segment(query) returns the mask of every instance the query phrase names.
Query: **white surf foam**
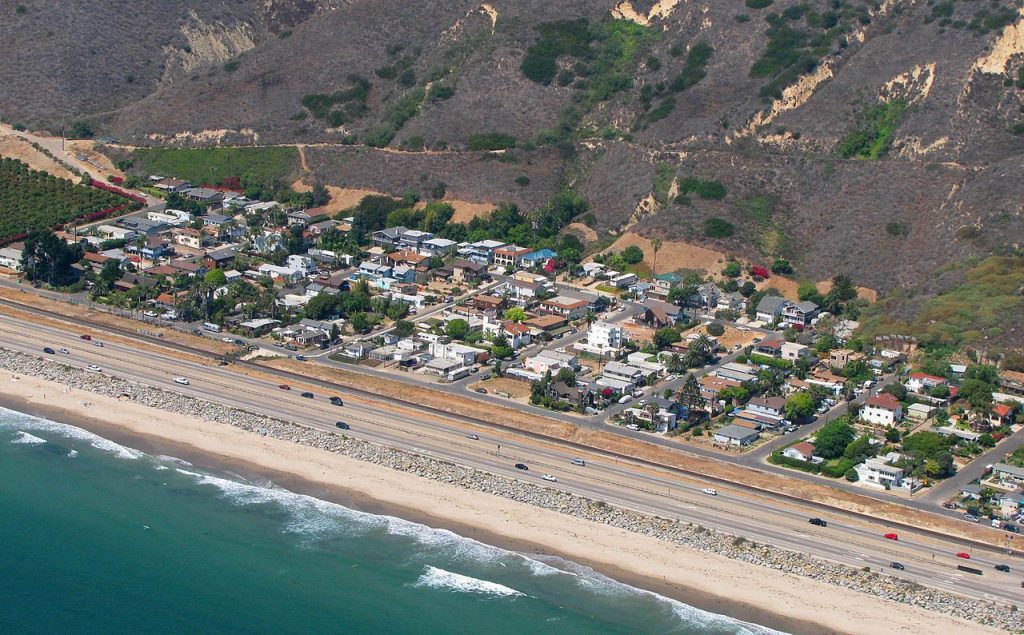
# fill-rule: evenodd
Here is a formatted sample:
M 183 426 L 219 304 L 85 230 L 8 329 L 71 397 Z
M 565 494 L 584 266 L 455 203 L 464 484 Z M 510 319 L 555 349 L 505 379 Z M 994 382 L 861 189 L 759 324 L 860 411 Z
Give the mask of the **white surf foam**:
M 55 422 L 4 408 L 0 408 L 0 427 L 10 427 L 23 428 L 37 432 L 52 432 L 64 437 L 87 442 L 93 447 L 127 460 L 135 460 L 146 456 L 142 452 L 119 444 L 76 426 Z
M 414 586 L 424 587 L 468 593 L 473 593 L 501 597 L 511 597 L 524 596 L 524 594 L 509 587 L 493 582 L 459 574 L 428 565 Z
M 33 445 L 47 443 L 46 439 L 41 438 L 23 431 L 19 431 L 17 437 L 10 442 L 14 444 L 24 444 Z
M 73 449 L 69 451 L 67 456 L 71 458 L 78 456 L 79 452 Z

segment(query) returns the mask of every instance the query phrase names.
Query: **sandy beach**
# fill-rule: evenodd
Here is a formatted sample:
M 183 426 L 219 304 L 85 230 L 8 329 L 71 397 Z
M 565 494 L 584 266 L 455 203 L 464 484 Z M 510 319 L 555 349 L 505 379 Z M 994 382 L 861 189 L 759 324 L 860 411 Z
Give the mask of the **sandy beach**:
M 760 567 L 494 496 L 471 491 L 323 451 L 253 434 L 222 424 L 176 415 L 130 402 L 123 402 L 32 377 L 0 375 L 0 405 L 88 429 L 108 438 L 145 451 L 179 456 L 199 465 L 228 467 L 242 474 L 266 477 L 283 487 L 374 513 L 385 513 L 449 530 L 490 544 L 527 553 L 553 554 L 591 567 L 609 576 L 707 610 L 795 633 L 965 633 L 996 632 L 981 625 L 815 581 L 808 578 Z

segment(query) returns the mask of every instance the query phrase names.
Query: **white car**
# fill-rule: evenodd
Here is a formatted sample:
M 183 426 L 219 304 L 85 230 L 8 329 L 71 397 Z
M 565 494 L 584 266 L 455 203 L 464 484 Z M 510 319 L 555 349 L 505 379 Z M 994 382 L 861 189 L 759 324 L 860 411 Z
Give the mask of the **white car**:
M 543 480 L 551 482 L 557 482 L 557 478 L 554 476 L 550 474 L 543 474 L 541 477 Z
M 87 366 L 87 370 L 93 372 L 102 372 L 102 369 L 98 366 L 94 364 L 91 364 Z
M 175 377 L 173 382 L 183 385 L 189 385 L 189 382 L 190 383 L 188 379 L 184 377 Z
M 222 342 L 231 344 L 235 342 L 234 341 L 233 338 L 229 337 L 222 337 Z
M 670 374 L 665 377 L 665 381 L 668 382 L 674 381 L 679 377 L 675 374 Z
M 717 492 L 715 489 L 711 488 L 704 488 L 701 490 L 704 494 L 712 496 L 717 496 Z
M 70 354 L 70 351 L 66 348 L 59 348 L 58 351 L 59 353 L 66 354 Z
M 158 317 L 157 313 L 151 310 L 148 310 L 144 312 L 145 317 L 154 318 Z

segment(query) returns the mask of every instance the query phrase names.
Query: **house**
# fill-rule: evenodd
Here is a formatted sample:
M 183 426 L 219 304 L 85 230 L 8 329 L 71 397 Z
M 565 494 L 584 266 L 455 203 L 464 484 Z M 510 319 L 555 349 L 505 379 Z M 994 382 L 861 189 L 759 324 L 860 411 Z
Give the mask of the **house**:
M 619 356 L 626 342 L 625 330 L 619 325 L 601 321 L 591 324 L 585 343 L 576 344 L 578 348 L 592 354 Z
M 853 362 L 860 361 L 864 361 L 866 357 L 863 353 L 854 351 L 850 349 L 833 349 L 829 351 L 829 358 L 828 362 L 831 367 L 836 368 L 843 368 Z
M 920 372 L 916 372 L 910 374 L 906 383 L 906 388 L 912 392 L 921 393 L 927 392 L 940 385 L 948 385 L 948 380 L 942 377 L 932 375 Z
M 260 276 L 267 276 L 276 282 L 281 282 L 288 284 L 298 282 L 304 278 L 304 274 L 302 270 L 278 266 L 266 263 L 259 266 L 257 271 Z
M 130 241 L 137 237 L 138 233 L 130 229 L 111 225 L 104 224 L 96 227 L 94 231 L 95 235 L 104 240 L 121 240 Z
M 472 297 L 471 304 L 474 308 L 485 311 L 492 311 L 496 312 L 502 310 L 504 307 L 506 302 L 505 298 L 491 295 L 484 295 L 483 294 Z
M 1001 370 L 998 375 L 999 381 L 999 389 L 1006 394 L 1024 397 L 1024 372 L 1005 370 Z
M 1020 484 L 1024 484 L 1024 468 L 1019 467 L 1003 463 L 996 463 L 993 467 L 993 478 L 1003 482 Z
M 374 245 L 384 248 L 388 248 L 393 247 L 399 243 L 400 239 L 400 235 L 409 230 L 403 226 L 398 226 L 375 231 L 371 235 L 371 239 Z
M 750 428 L 733 424 L 724 426 L 716 431 L 713 437 L 715 442 L 733 446 L 742 447 L 747 446 L 757 440 L 760 436 L 759 432 Z
M 577 409 L 581 410 L 586 407 L 593 405 L 594 398 L 593 394 L 588 388 L 580 386 L 569 386 L 563 382 L 558 381 L 548 383 L 547 395 L 555 400 L 571 404 Z
M 922 421 L 926 420 L 935 414 L 937 408 L 932 405 L 920 403 L 911 403 L 906 410 L 907 418 L 916 421 Z
M 981 500 L 981 487 L 979 484 L 971 483 L 964 486 L 961 490 L 961 497 L 974 500 Z
M 635 420 L 653 423 L 657 431 L 665 432 L 675 429 L 677 425 L 677 420 L 685 409 L 679 403 L 660 397 L 654 396 L 636 403 L 623 413 Z
M 786 402 L 785 398 L 781 397 L 758 397 L 750 400 L 746 405 L 746 409 L 756 413 L 778 417 L 783 416 Z
M 486 266 L 482 264 L 465 260 L 457 260 L 446 267 L 439 268 L 436 275 L 442 275 L 442 272 L 447 273 L 444 278 L 460 284 L 465 284 L 479 280 L 486 274 Z
M 693 298 L 693 301 L 703 307 L 710 310 L 717 305 L 721 291 L 715 283 L 709 282 L 703 284 L 698 287 Z
M 219 227 L 233 222 L 231 217 L 219 214 L 211 213 L 202 217 L 203 227 Z
M 783 456 L 800 461 L 810 462 L 817 458 L 817 463 L 823 460 L 814 456 L 815 447 L 813 443 L 805 441 L 796 444 L 787 448 L 782 452 Z
M 800 330 L 810 325 L 813 319 L 819 315 L 821 309 L 814 302 L 808 301 L 803 301 L 796 303 L 791 303 L 783 307 L 781 316 L 783 325 Z
M 520 260 L 521 267 L 530 268 L 538 268 L 545 267 L 551 261 L 557 258 L 558 253 L 550 249 L 544 248 L 533 252 L 523 256 Z
M 643 304 L 645 310 L 633 319 L 636 323 L 653 328 L 661 328 L 674 325 L 683 317 L 682 309 L 676 305 L 669 303 L 651 299 L 647 299 Z
M 342 354 L 353 359 L 364 359 L 374 347 L 371 343 L 360 341 L 347 343 L 342 349 Z
M 100 271 L 111 258 L 101 254 L 89 252 L 85 252 L 83 255 L 83 261 L 96 272 Z
M 752 348 L 752 353 L 772 357 L 780 357 L 784 340 L 772 340 L 763 340 L 760 342 L 754 344 Z
M 611 277 L 608 282 L 617 289 L 627 289 L 638 282 L 638 276 L 634 273 L 624 273 Z
M 22 269 L 21 261 L 22 255 L 22 250 L 10 247 L 0 248 L 0 267 L 16 271 L 21 271 Z
M 441 238 L 433 238 L 423 241 L 419 248 L 419 253 L 429 257 L 444 257 L 454 253 L 457 243 L 452 240 Z
M 602 374 L 604 376 L 635 384 L 637 384 L 642 381 L 647 373 L 643 369 L 627 364 L 613 361 L 606 364 L 603 369 Z
M 495 251 L 500 248 L 505 246 L 504 242 L 493 240 L 484 240 L 475 243 L 462 245 L 457 252 L 468 260 L 481 264 L 488 265 L 493 261 Z
M 356 278 L 366 278 L 370 279 L 379 278 L 390 277 L 393 268 L 389 265 L 377 264 L 365 261 L 360 264 L 353 277 Z
M 181 193 L 187 191 L 191 186 L 191 184 L 185 180 L 173 178 L 165 178 L 153 184 L 153 187 L 168 193 Z
M 551 284 L 547 276 L 523 270 L 520 270 L 513 273 L 511 277 L 512 280 L 525 282 L 550 288 Z
M 281 340 L 294 343 L 300 346 L 315 346 L 325 342 L 329 341 L 332 323 L 325 323 L 307 319 L 303 319 L 297 324 L 275 330 L 275 332 Z
M 405 249 L 387 254 L 384 259 L 386 264 L 394 265 L 405 265 L 415 268 L 423 266 L 425 271 L 430 259 L 416 251 L 409 249 Z
M 585 300 L 579 300 L 563 296 L 558 296 L 541 302 L 540 309 L 543 312 L 564 317 L 568 320 L 574 320 L 584 317 L 590 308 L 590 303 Z
M 430 347 L 430 354 L 437 358 L 455 360 L 459 362 L 461 366 L 470 366 L 477 362 L 479 359 L 486 358 L 486 351 L 468 346 L 456 343 L 441 341 L 434 341 Z
M 567 324 L 567 320 L 563 317 L 556 315 L 542 315 L 522 321 L 522 324 L 531 329 L 531 331 L 538 334 L 543 332 L 556 330 L 563 327 Z
M 719 297 L 714 308 L 719 311 L 725 310 L 739 312 L 745 311 L 747 304 L 747 300 L 743 295 L 738 292 L 723 292 Z
M 1004 404 L 994 404 L 988 414 L 988 420 L 992 427 L 997 427 L 1006 426 L 1012 424 L 1014 420 L 1014 410 L 1011 406 Z
M 452 376 L 457 371 L 466 365 L 459 359 L 452 359 L 440 357 L 432 359 L 425 364 L 423 368 L 423 373 L 438 375 L 444 377 Z
M 221 202 L 225 196 L 222 192 L 208 188 L 190 188 L 185 191 L 184 194 L 187 198 L 203 203 L 211 204 Z
M 418 252 L 424 242 L 434 238 L 433 234 L 429 232 L 418 230 L 406 229 L 398 233 L 398 246 L 405 250 L 414 250 Z
M 672 289 L 681 283 L 683 277 L 678 273 L 669 273 L 659 274 L 654 277 L 649 293 L 655 295 L 666 298 Z
M 316 272 L 317 268 L 317 264 L 315 260 L 307 256 L 294 254 L 288 256 L 286 260 L 285 267 L 302 271 L 304 276 L 308 276 Z
M 208 270 L 217 269 L 225 269 L 230 267 L 235 260 L 236 254 L 234 248 L 225 248 L 214 250 L 207 252 L 203 259 L 203 264 Z
M 187 212 L 180 210 L 165 209 L 163 212 L 153 211 L 148 212 L 146 216 L 147 220 L 172 226 L 183 226 L 188 224 L 192 219 L 192 215 Z
M 582 263 L 581 267 L 585 276 L 592 279 L 596 279 L 604 275 L 606 268 L 604 264 L 595 262 Z
M 641 369 L 648 373 L 663 373 L 665 370 L 665 365 L 659 361 L 658 356 L 653 356 L 647 353 L 641 351 L 637 351 L 626 356 L 626 363 L 630 365 Z
M 756 318 L 759 320 L 768 324 L 774 323 L 776 319 L 780 318 L 784 309 L 788 306 L 792 304 L 792 302 L 784 298 L 777 296 L 765 296 L 758 304 L 756 308 Z
M 174 240 L 176 244 L 196 249 L 205 249 L 213 244 L 213 238 L 207 234 L 197 229 L 189 228 L 183 228 L 174 231 Z
M 860 419 L 878 425 L 891 426 L 900 421 L 902 417 L 902 408 L 897 398 L 891 394 L 885 393 L 881 393 L 868 398 L 859 412 Z
M 310 224 L 307 229 L 310 235 L 315 238 L 318 238 L 331 230 L 335 230 L 337 227 L 337 221 L 329 219 Z
M 904 469 L 888 465 L 882 460 L 875 458 L 870 458 L 854 467 L 858 475 L 858 480 L 862 482 L 876 484 L 891 487 L 898 487 L 902 486 L 904 475 Z
M 280 320 L 265 318 L 258 318 L 245 321 L 239 323 L 238 327 L 242 330 L 244 334 L 250 337 L 256 337 L 264 335 L 272 329 L 274 325 L 279 324 Z
M 520 267 L 522 259 L 533 252 L 533 250 L 515 245 L 507 245 L 494 250 L 493 255 L 493 265 L 510 269 L 516 269 Z
M 306 210 L 293 210 L 286 213 L 287 222 L 289 226 L 298 226 L 305 227 L 309 224 L 313 217 Z
M 570 368 L 568 361 L 557 355 L 550 355 L 548 351 L 544 351 L 532 357 L 527 357 L 524 361 L 524 368 L 532 372 L 542 375 L 550 371 L 553 374 L 557 373 L 561 368 Z
M 783 360 L 794 362 L 809 356 L 810 352 L 808 347 L 798 343 L 792 342 L 783 342 L 781 346 L 781 356 Z
M 398 265 L 393 268 L 391 275 L 392 278 L 402 283 L 410 283 L 415 282 L 416 276 L 416 269 L 412 267 L 404 265 Z
M 749 382 L 757 380 L 758 373 L 758 369 L 751 365 L 734 362 L 730 362 L 722 365 L 716 372 L 718 377 L 739 382 Z

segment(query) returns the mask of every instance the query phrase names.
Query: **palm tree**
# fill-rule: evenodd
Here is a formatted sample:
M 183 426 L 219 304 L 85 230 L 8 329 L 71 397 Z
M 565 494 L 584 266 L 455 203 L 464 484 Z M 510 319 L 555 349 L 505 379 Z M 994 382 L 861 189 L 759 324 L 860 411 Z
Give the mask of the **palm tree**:
M 651 241 L 651 246 L 653 251 L 652 268 L 652 274 L 656 274 L 657 270 L 656 268 L 658 251 L 659 251 L 662 245 L 662 240 L 659 238 L 653 238 Z

